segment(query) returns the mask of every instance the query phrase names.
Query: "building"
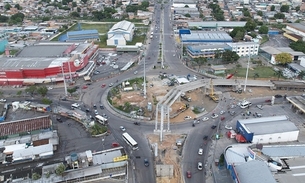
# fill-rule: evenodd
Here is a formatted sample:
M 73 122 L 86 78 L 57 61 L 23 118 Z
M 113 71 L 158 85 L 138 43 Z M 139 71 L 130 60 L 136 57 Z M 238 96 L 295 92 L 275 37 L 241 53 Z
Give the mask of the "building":
M 300 22 L 302 23 L 290 23 L 286 25 L 286 28 L 282 29 L 285 31 L 284 36 L 293 41 L 304 40 L 305 34 L 305 22 Z
M 225 32 L 223 31 L 191 31 L 191 34 L 180 34 L 180 41 L 184 43 L 182 44 L 191 44 L 208 43 L 225 43 L 232 42 L 232 37 Z
M 203 45 L 190 45 L 186 46 L 188 55 L 193 58 L 203 57 L 208 58 L 215 58 L 215 54 L 223 52 L 226 50 L 228 50 L 236 52 L 240 57 L 249 56 L 249 53 L 252 57 L 254 55 L 258 55 L 259 45 L 259 43 L 253 42 L 238 42 L 234 43 L 225 43 L 213 44 L 211 43 Z
M 236 127 L 236 131 L 246 139 L 246 142 L 258 143 L 262 144 L 271 143 L 287 142 L 294 141 L 298 141 L 299 129 L 295 126 L 294 122 L 289 121 L 288 117 L 283 115 L 284 116 L 277 116 L 257 118 L 247 119 L 241 119 L 237 121 Z
M 122 45 L 122 46 L 126 45 L 126 42 L 130 42 L 133 40 L 133 36 L 135 28 L 135 26 L 133 23 L 124 20 L 117 23 L 108 31 L 107 36 L 108 34 L 107 45 L 109 46 L 113 46 Z
M 188 27 L 190 28 L 195 27 L 204 30 L 219 30 L 230 29 L 236 27 L 243 27 L 247 24 L 246 23 L 245 21 L 210 21 L 194 22 L 190 22 L 192 21 L 188 22 Z
M 305 144 L 274 145 L 248 144 L 233 144 L 228 146 L 224 149 L 225 164 L 230 173 L 234 182 L 243 183 L 266 183 L 287 182 L 300 183 L 304 182 L 302 174 L 300 168 L 305 166 L 305 162 L 305 152 Z
M 174 0 L 173 2 L 172 9 L 179 8 L 181 8 L 187 6 L 190 8 L 196 8 L 196 2 L 192 0 Z
M 82 42 L 87 41 L 91 42 L 92 41 L 100 41 L 99 34 L 97 30 L 82 30 L 78 31 L 68 31 L 67 34 L 62 35 L 59 37 L 59 41 L 66 42 Z
M 302 52 L 295 51 L 288 47 L 278 47 L 264 46 L 259 49 L 259 54 L 267 59 L 271 64 L 275 65 L 276 63 L 276 62 L 275 58 L 277 54 L 284 53 L 289 53 L 291 56 L 293 61 L 300 60 L 298 59 L 305 56 L 305 54 Z
M 0 63 L 0 85 L 32 85 L 38 83 L 48 83 L 61 82 L 65 79 L 70 79 L 81 76 L 87 75 L 94 69 L 95 65 L 94 60 L 91 60 L 98 50 L 98 45 L 94 45 L 94 43 L 83 43 L 39 42 L 29 46 L 25 47 L 19 51 L 16 55 L 10 56 L 9 52 L 5 52 L 7 57 L 3 57 Z

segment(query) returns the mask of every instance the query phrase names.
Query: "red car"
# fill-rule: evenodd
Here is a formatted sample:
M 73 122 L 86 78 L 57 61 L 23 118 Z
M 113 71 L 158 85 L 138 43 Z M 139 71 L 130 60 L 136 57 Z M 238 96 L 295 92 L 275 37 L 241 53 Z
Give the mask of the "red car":
M 102 88 L 106 87 L 106 84 L 102 84 L 101 86 Z
M 186 172 L 187 178 L 191 178 L 191 172 L 189 171 Z
M 85 85 L 81 88 L 83 89 L 87 89 L 89 87 Z

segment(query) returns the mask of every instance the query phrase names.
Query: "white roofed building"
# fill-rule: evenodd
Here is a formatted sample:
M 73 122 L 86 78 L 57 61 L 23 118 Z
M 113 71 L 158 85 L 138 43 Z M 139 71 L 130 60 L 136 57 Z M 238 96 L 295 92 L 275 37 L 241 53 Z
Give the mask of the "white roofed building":
M 126 42 L 128 42 L 132 41 L 135 28 L 135 26 L 133 23 L 124 20 L 117 23 L 108 31 L 107 36 L 108 34 L 107 45 L 109 46 L 126 45 Z

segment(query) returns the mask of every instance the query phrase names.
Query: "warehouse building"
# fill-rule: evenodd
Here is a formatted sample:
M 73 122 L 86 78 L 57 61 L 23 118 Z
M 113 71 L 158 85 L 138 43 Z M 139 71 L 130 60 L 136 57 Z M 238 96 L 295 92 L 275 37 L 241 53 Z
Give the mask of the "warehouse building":
M 281 115 L 283 116 L 277 116 L 257 118 L 247 119 L 241 119 L 237 121 L 236 127 L 236 131 L 245 138 L 246 142 L 258 143 L 262 144 L 271 143 L 276 143 L 283 142 L 296 141 L 298 140 L 299 130 L 295 125 L 295 124 L 290 121 L 289 120 L 287 116 Z
M 207 43 L 230 43 L 233 41 L 231 36 L 225 32 L 223 31 L 191 31 L 191 34 L 180 34 L 180 39 L 183 44 L 190 44 Z
M 286 32 L 283 35 L 287 38 L 293 41 L 303 40 L 303 39 L 305 36 L 305 23 L 303 22 L 299 23 L 290 23 L 285 26 L 287 27 L 282 29 Z
M 135 27 L 136 26 L 132 23 L 124 20 L 117 23 L 109 30 L 107 34 L 108 36 L 107 42 L 107 46 L 127 45 L 126 44 L 126 42 L 130 42 L 134 39 L 133 38 Z
M 190 22 L 192 21 L 188 22 L 188 27 L 191 28 L 196 28 L 204 30 L 222 30 L 231 29 L 237 27 L 244 27 L 246 25 L 246 21 L 210 21 L 194 22 Z

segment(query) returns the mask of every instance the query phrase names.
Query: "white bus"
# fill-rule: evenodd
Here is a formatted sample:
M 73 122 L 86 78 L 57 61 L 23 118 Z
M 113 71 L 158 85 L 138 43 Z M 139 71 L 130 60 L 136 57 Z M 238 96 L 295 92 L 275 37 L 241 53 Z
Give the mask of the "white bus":
M 137 150 L 138 149 L 138 145 L 136 141 L 126 132 L 122 134 L 122 136 L 126 143 L 131 146 L 133 150 Z
M 103 117 L 100 115 L 96 115 L 95 117 L 96 121 L 103 125 L 106 125 L 108 123 L 108 119 Z
M 242 108 L 243 109 L 248 107 L 252 105 L 252 103 L 248 101 L 245 100 L 240 103 L 240 108 Z

